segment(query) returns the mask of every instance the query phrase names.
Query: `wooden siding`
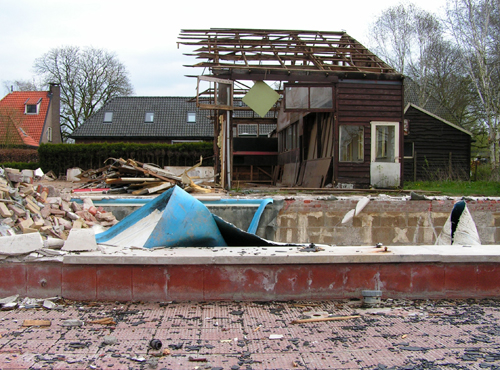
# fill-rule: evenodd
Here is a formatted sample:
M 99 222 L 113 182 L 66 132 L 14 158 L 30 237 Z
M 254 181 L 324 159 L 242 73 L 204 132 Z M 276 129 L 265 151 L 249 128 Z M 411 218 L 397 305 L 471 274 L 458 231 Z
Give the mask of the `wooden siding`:
M 403 87 L 402 83 L 385 84 L 377 83 L 339 83 L 337 91 L 337 119 L 338 125 L 362 125 L 364 128 L 364 161 L 360 163 L 337 162 L 337 183 L 352 183 L 359 187 L 368 187 L 370 183 L 371 129 L 370 122 L 377 121 L 402 122 L 403 110 Z M 399 130 L 402 131 L 402 123 Z M 336 156 L 338 156 L 338 144 L 337 151 Z
M 409 119 L 409 134 L 404 137 L 405 143 L 413 143 L 416 154 L 416 180 L 460 179 L 464 180 L 468 180 L 470 176 L 470 158 L 471 136 L 466 133 L 435 118 L 411 106 L 405 114 L 405 119 Z M 405 158 L 404 172 L 406 181 L 411 181 L 415 180 L 414 163 L 414 158 Z

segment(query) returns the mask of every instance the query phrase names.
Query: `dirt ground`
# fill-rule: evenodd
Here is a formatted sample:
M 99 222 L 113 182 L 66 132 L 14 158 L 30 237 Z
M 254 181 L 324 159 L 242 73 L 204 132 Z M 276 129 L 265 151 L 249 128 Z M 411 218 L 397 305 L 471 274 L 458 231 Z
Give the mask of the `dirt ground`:
M 47 186 L 51 186 L 53 187 L 60 192 L 71 192 L 71 190 L 79 188 L 82 184 L 83 183 L 79 183 L 63 180 L 57 179 L 59 180 L 52 180 L 45 178 L 40 179 L 42 180 L 34 181 L 33 185 L 36 186 L 40 185 Z

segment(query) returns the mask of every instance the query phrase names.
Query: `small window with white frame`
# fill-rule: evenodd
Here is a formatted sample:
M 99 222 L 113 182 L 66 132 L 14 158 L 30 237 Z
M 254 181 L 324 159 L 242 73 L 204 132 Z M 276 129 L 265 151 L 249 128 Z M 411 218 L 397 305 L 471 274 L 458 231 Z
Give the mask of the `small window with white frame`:
M 340 125 L 340 154 L 340 162 L 364 162 L 364 127 L 357 125 Z
M 196 112 L 187 112 L 187 123 L 196 123 Z
M 104 118 L 103 122 L 106 123 L 112 123 L 113 116 L 113 112 L 109 111 L 108 111 L 104 113 Z
M 25 114 L 37 114 L 39 113 L 39 109 L 42 98 L 39 98 L 37 102 L 33 104 L 34 100 L 30 102 L 31 99 L 28 99 L 25 103 Z
M 153 123 L 154 121 L 154 112 L 146 112 L 145 115 L 145 123 Z
M 38 114 L 38 106 L 35 104 L 26 104 L 25 113 L 28 114 Z

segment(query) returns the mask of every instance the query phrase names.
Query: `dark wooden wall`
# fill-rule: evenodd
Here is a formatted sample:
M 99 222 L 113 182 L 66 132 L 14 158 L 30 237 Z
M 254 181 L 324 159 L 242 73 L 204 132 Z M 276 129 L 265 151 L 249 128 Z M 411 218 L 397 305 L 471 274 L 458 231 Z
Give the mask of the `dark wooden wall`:
M 396 82 L 374 81 L 369 82 L 357 81 L 350 82 L 339 82 L 337 90 L 337 113 L 336 136 L 338 139 L 338 125 L 363 125 L 365 138 L 364 143 L 364 161 L 361 163 L 354 163 L 338 162 L 336 172 L 337 183 L 351 183 L 356 184 L 356 187 L 366 187 L 370 185 L 371 128 L 370 122 L 375 121 L 402 122 L 403 116 L 403 87 L 402 82 Z M 402 140 L 401 141 L 400 150 L 402 158 Z M 402 123 L 400 129 L 402 139 Z M 336 157 L 338 157 L 338 148 L 336 152 Z
M 444 122 L 413 107 L 409 107 L 404 118 L 409 120 L 409 134 L 404 137 L 405 143 L 414 143 L 414 150 L 416 153 L 416 181 L 423 180 L 433 180 L 456 179 L 468 180 L 470 176 L 470 162 L 471 136 L 464 132 Z M 410 158 L 406 158 L 404 164 L 405 181 L 415 181 L 414 159 Z

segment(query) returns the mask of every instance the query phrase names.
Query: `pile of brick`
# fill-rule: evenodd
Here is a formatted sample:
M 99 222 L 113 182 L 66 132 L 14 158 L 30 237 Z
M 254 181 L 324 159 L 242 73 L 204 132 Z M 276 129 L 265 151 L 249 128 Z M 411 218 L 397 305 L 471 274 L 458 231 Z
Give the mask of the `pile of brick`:
M 83 204 L 71 201 L 71 193 L 60 193 L 52 187 L 34 184 L 34 176 L 30 176 L 26 171 L 20 171 L 12 169 L 0 170 L 0 236 L 9 236 L 18 234 L 39 233 L 45 238 L 55 238 L 66 240 L 72 228 L 89 228 L 95 225 L 106 227 L 112 226 L 118 222 L 111 212 L 106 212 L 100 207 L 96 208 L 90 199 L 84 199 Z

